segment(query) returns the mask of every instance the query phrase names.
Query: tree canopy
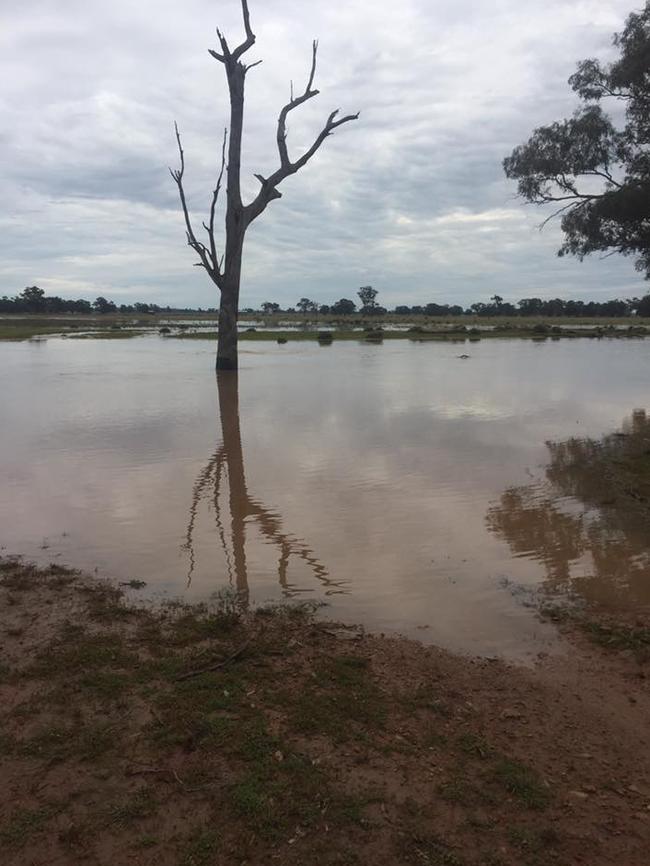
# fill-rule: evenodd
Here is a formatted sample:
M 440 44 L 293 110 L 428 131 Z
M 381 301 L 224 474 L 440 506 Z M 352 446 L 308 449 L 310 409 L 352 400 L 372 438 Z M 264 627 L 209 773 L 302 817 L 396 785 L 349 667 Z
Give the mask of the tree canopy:
M 628 16 L 623 31 L 612 38 L 619 51 L 618 59 L 606 66 L 594 58 L 581 61 L 568 82 L 584 103 L 570 118 L 537 128 L 526 143 L 517 147 L 503 162 L 506 176 L 518 182 L 518 192 L 526 201 L 536 204 L 559 203 L 560 207 L 551 216 L 560 216 L 565 239 L 557 255 L 571 254 L 581 259 L 592 253 L 633 255 L 636 268 L 650 280 L 650 0 L 646 0 L 645 8 Z M 605 99 L 624 105 L 624 122 L 617 127 L 601 106 Z

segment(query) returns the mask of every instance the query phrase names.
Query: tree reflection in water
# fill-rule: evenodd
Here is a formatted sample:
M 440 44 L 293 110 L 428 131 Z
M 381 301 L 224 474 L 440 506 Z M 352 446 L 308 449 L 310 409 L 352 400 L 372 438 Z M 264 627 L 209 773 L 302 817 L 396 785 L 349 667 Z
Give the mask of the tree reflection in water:
M 650 603 L 650 421 L 644 410 L 636 410 L 623 423 L 621 431 L 596 439 L 571 438 L 565 441 L 547 443 L 550 459 L 545 471 L 545 484 L 509 488 L 502 495 L 499 502 L 488 510 L 486 521 L 488 529 L 507 542 L 514 555 L 532 558 L 543 563 L 546 573 L 546 588 L 553 593 L 571 591 L 589 602 L 625 606 Z
M 324 588 L 326 595 L 344 591 L 342 583 L 331 579 L 325 567 L 307 545 L 284 530 L 280 515 L 266 507 L 249 494 L 246 481 L 239 417 L 238 373 L 229 372 L 217 375 L 217 381 L 222 441 L 198 476 L 194 485 L 184 548 L 189 552 L 188 587 L 191 582 L 196 564 L 195 543 L 196 525 L 201 503 L 205 499 L 214 511 L 214 520 L 219 540 L 224 551 L 230 584 L 236 589 L 240 603 L 244 606 L 248 605 L 250 593 L 246 553 L 246 527 L 253 522 L 266 540 L 276 546 L 278 551 L 277 571 L 280 585 L 285 596 L 290 597 L 306 591 L 291 584 L 288 575 L 291 558 L 296 557 L 306 562 L 314 576 Z

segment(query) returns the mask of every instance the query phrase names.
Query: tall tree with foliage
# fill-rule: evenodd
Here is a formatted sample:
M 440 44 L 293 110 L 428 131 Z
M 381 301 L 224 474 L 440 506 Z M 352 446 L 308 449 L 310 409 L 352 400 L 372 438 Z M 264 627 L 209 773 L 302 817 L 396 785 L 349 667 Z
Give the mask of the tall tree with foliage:
M 279 158 L 279 167 L 267 177 L 260 174 L 255 175 L 260 184 L 259 191 L 253 200 L 245 205 L 242 199 L 240 177 L 244 106 L 244 87 L 247 72 L 262 61 L 246 64 L 241 59 L 257 41 L 251 26 L 247 0 L 241 0 L 245 38 L 236 48 L 231 48 L 223 34 L 217 30 L 221 51 L 208 50 L 212 57 L 223 65 L 229 89 L 230 109 L 229 135 L 225 130 L 221 152 L 221 166 L 212 197 L 208 220 L 203 226 L 207 234 L 207 244 L 195 236 L 183 186 L 185 163 L 178 126 L 175 127 L 181 168 L 169 171 L 177 185 L 186 228 L 187 243 L 199 257 L 197 265 L 203 267 L 221 292 L 218 327 L 217 370 L 236 370 L 238 365 L 237 342 L 237 326 L 243 247 L 246 232 L 251 223 L 262 213 L 270 202 L 281 197 L 278 187 L 284 179 L 295 173 L 311 159 L 325 140 L 338 127 L 358 118 L 359 113 L 338 117 L 338 109 L 331 112 L 311 146 L 295 159 L 290 158 L 287 143 L 287 120 L 289 113 L 320 93 L 314 87 L 318 42 L 313 41 L 311 66 L 307 83 L 303 93 L 295 94 L 292 85 L 289 100 L 280 111 L 277 123 L 276 139 Z M 216 211 L 224 173 L 226 178 L 225 243 L 220 255 L 216 238 Z
M 357 293 L 358 297 L 360 298 L 362 307 L 361 312 L 364 313 L 372 313 L 378 305 L 376 299 L 378 293 L 379 292 L 369 285 L 367 286 L 362 286 Z
M 571 118 L 536 129 L 528 142 L 517 147 L 504 161 L 505 174 L 518 182 L 518 192 L 526 201 L 536 204 L 559 203 L 560 207 L 549 218 L 560 215 L 565 237 L 557 255 L 573 254 L 580 258 L 595 252 L 636 256 L 636 269 L 650 279 L 650 0 L 643 10 L 629 15 L 622 32 L 614 36 L 613 43 L 619 50 L 619 58 L 607 66 L 592 58 L 581 62 L 568 82 L 584 103 Z M 619 129 L 601 107 L 605 99 L 624 105 L 624 122 Z

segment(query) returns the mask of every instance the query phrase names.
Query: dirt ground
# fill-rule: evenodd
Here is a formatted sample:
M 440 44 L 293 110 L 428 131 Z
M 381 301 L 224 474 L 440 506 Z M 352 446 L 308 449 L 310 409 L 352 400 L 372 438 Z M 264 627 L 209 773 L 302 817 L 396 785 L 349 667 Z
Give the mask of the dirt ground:
M 211 609 L 173 604 L 152 611 L 125 599 L 122 590 L 56 566 L 42 571 L 16 560 L 0 559 L 0 762 L 0 862 L 6 866 L 90 864 L 178 866 L 229 866 L 233 864 L 376 864 L 380 866 L 570 866 L 646 866 L 650 861 L 650 632 L 642 620 L 622 625 L 562 623 L 571 647 L 566 656 L 541 660 L 535 669 L 514 668 L 500 662 L 460 657 L 404 639 L 383 638 L 313 620 L 306 609 L 272 609 L 241 616 L 233 599 L 225 596 Z

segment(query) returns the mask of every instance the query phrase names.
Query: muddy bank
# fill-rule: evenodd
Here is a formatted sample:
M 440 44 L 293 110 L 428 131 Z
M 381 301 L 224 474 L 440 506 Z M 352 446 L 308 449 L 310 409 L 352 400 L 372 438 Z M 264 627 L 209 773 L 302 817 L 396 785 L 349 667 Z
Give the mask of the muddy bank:
M 433 866 L 515 866 L 552 863 L 645 866 L 650 845 L 650 692 L 647 660 L 632 648 L 604 648 L 578 629 L 569 658 L 544 662 L 537 670 L 514 669 L 499 662 L 457 657 L 407 640 L 382 638 L 314 621 L 305 609 L 268 609 L 241 617 L 232 598 L 223 596 L 210 607 L 170 605 L 152 612 L 126 600 L 121 590 L 56 566 L 41 571 L 12 560 L 0 560 L 1 663 L 0 672 L 0 742 L 3 784 L 0 789 L 0 843 L 2 864 L 220 864 L 421 864 Z

